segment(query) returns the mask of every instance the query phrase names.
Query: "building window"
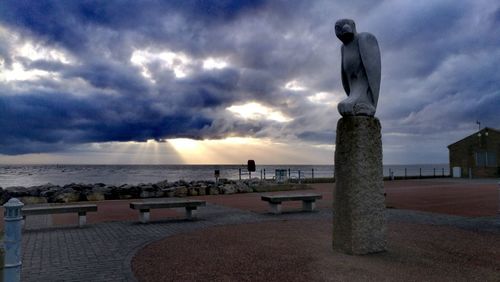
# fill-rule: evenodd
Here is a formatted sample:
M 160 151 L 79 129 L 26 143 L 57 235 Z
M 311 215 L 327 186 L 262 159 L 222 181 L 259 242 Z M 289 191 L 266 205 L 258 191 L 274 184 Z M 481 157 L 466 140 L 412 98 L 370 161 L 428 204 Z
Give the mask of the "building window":
M 495 167 L 497 166 L 497 162 L 496 155 L 494 152 L 490 151 L 481 151 L 479 152 L 475 152 L 475 156 L 476 166 L 479 167 Z

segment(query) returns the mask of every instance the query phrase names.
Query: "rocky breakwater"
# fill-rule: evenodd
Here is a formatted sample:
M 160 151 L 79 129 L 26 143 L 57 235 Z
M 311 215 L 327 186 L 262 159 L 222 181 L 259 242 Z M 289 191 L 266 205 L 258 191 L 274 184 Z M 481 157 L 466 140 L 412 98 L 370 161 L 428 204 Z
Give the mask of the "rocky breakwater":
M 217 184 L 213 181 L 194 181 L 188 182 L 181 180 L 173 182 L 169 182 L 166 180 L 156 183 L 140 184 L 135 185 L 125 184 L 119 186 L 109 185 L 102 183 L 91 184 L 73 183 L 62 186 L 56 185 L 49 183 L 43 185 L 27 187 L 17 186 L 2 188 L 0 186 L 0 199 L 2 204 L 14 197 L 19 199 L 26 204 L 55 203 L 65 203 L 83 201 L 93 201 L 146 198 L 175 197 L 227 194 L 284 190 L 308 189 L 305 184 L 294 184 L 276 185 L 270 182 L 255 179 L 238 181 L 224 179 L 220 179 Z

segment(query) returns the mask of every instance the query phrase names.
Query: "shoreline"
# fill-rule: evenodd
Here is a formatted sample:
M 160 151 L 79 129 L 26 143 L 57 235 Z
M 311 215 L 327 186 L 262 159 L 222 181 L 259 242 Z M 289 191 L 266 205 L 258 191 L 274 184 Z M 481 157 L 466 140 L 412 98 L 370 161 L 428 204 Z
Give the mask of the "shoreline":
M 238 165 L 97 165 L 50 165 L 6 166 L 0 165 L 0 187 L 24 186 L 25 187 L 38 186 L 50 183 L 61 186 L 71 183 L 104 183 L 108 185 L 120 186 L 125 184 L 136 185 L 143 183 L 155 183 L 167 179 L 171 181 L 183 180 L 187 181 L 210 180 L 215 180 L 214 174 L 215 170 L 219 170 L 219 177 L 232 180 L 249 179 L 249 174 L 246 166 Z M 334 178 L 334 165 L 258 165 L 255 172 L 251 174 L 252 178 L 257 178 L 269 180 L 274 178 L 277 169 L 283 169 L 288 171 L 288 178 L 299 179 Z M 405 178 L 436 176 L 449 176 L 448 166 L 435 164 L 421 165 L 416 165 L 385 165 L 382 170 L 385 177 L 393 175 L 397 178 Z
M 262 180 L 256 179 L 235 180 L 221 179 L 217 182 L 204 180 L 192 181 L 188 182 L 183 180 L 172 182 L 166 180 L 155 183 L 141 183 L 136 185 L 124 184 L 119 186 L 113 185 L 107 185 L 103 183 L 88 184 L 80 183 L 73 183 L 61 186 L 49 183 L 43 185 L 24 187 L 25 186 L 0 187 L 0 199 L 2 204 L 6 202 L 11 198 L 17 198 L 26 205 L 32 204 L 61 203 L 113 200 L 157 198 L 197 196 L 227 194 L 261 192 L 299 190 L 310 189 L 305 183 L 295 182 L 290 182 L 283 184 L 278 184 L 271 180 Z
M 286 191 L 305 189 L 309 189 L 307 184 L 324 183 L 335 183 L 335 179 L 331 177 L 317 177 L 319 178 L 291 179 L 282 184 L 276 183 L 274 179 L 263 179 L 257 178 L 237 180 L 220 178 L 217 184 L 212 180 L 195 180 L 191 181 L 179 180 L 172 182 L 165 180 L 154 183 L 148 183 L 113 185 L 101 183 L 88 184 L 84 183 L 72 183 L 64 185 L 59 185 L 48 183 L 41 185 L 0 187 L 0 203 L 4 204 L 11 198 L 17 198 L 25 204 L 63 203 L 93 201 L 154 198 L 179 197 L 228 194 L 260 192 Z M 409 177 L 384 177 L 384 181 L 427 179 L 453 179 L 448 176 L 413 176 Z

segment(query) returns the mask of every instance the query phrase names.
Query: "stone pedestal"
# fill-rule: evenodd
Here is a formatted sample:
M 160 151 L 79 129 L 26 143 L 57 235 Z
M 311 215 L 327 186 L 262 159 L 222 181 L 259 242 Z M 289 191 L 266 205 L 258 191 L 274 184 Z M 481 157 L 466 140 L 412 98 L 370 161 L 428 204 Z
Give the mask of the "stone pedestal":
M 365 116 L 348 116 L 339 120 L 337 127 L 335 158 L 335 185 L 334 200 L 333 249 L 345 253 L 359 255 L 385 251 L 386 245 L 386 235 L 385 202 L 383 182 L 381 126 L 377 118 Z

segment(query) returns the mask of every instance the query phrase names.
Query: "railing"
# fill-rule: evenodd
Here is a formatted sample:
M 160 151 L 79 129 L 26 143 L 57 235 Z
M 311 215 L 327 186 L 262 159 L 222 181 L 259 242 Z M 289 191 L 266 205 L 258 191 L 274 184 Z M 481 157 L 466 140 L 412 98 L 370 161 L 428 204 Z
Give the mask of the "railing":
M 396 167 L 384 166 L 383 173 L 384 178 L 388 180 L 401 179 L 435 178 L 450 177 L 450 172 L 448 167 L 435 167 L 431 168 L 427 167 L 410 166 L 406 167 Z M 334 170 L 317 169 L 313 168 L 303 169 L 295 169 L 282 167 L 287 171 L 286 176 L 288 180 L 295 181 L 315 182 L 318 181 L 333 181 L 335 176 Z M 257 169 L 257 171 L 249 173 L 246 169 L 238 169 L 238 178 L 239 180 L 251 178 L 257 178 L 263 180 L 271 180 L 276 178 L 274 169 L 264 169 Z
M 386 172 L 384 170 L 384 177 L 391 179 L 404 179 L 427 178 L 431 178 L 450 177 L 450 172 L 448 167 L 423 168 L 419 167 L 403 168 L 394 168 L 388 167 Z

